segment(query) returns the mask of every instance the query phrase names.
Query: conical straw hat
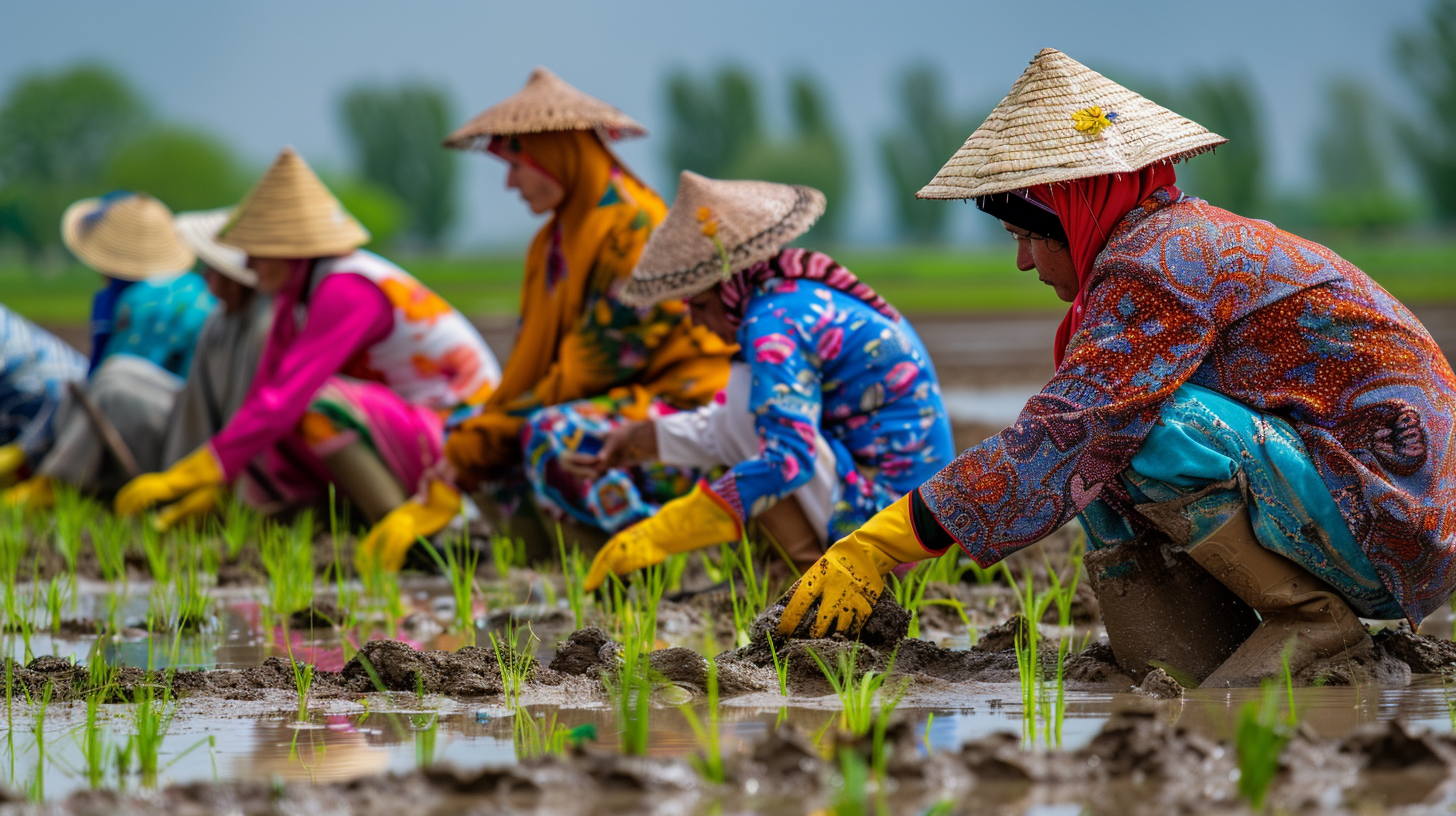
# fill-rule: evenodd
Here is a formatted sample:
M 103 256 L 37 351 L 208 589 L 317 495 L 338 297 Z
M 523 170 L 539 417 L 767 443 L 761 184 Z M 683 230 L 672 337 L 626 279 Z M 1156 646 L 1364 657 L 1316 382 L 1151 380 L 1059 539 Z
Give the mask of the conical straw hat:
M 99 198 L 82 199 L 69 206 L 62 216 L 61 233 L 65 246 L 88 266 L 108 276 L 125 280 L 140 280 L 155 275 L 188 270 L 195 261 L 194 255 L 179 239 L 172 227 L 172 213 L 163 203 L 147 195 L 127 192 L 115 192 Z
M 1005 97 L 917 197 L 924 199 L 964 199 L 1101 175 L 1132 172 L 1155 163 L 1177 161 L 1212 149 L 1228 140 L 1110 80 L 1056 50 L 1048 48 L 1039 53 Z
M 618 109 L 575 88 L 547 69 L 537 66 L 523 89 L 481 113 L 446 138 L 442 144 L 448 148 L 484 150 L 492 136 L 571 130 L 595 130 L 606 142 L 647 135 L 646 128 Z
M 367 243 L 370 235 L 342 206 L 293 148 L 285 147 L 217 235 L 219 242 L 241 249 L 250 256 L 270 258 L 312 258 L 345 254 Z
M 250 287 L 256 287 L 258 279 L 257 273 L 247 267 L 247 254 L 238 249 L 220 244 L 216 240 L 217 234 L 229 217 L 232 210 L 225 208 L 209 211 L 178 213 L 174 219 L 174 226 L 178 235 L 206 265 L 231 279 Z
M 630 281 L 623 288 L 620 297 L 627 305 L 642 306 L 667 300 L 690 297 L 708 289 L 731 274 L 773 257 L 786 244 L 808 230 L 825 210 L 825 194 L 811 187 L 758 181 L 731 181 L 711 179 L 683 170 L 674 203 L 645 246 Z M 728 253 L 728 268 L 726 273 L 719 245 Z

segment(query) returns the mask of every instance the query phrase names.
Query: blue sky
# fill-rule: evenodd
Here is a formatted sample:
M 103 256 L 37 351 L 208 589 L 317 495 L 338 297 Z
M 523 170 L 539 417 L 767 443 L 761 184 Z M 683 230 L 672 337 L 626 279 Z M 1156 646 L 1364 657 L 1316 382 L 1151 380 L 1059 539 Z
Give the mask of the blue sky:
M 517 90 L 535 64 L 546 65 L 580 88 L 612 102 L 661 134 L 665 123 L 662 88 L 665 72 L 681 65 L 700 72 L 732 60 L 759 73 L 773 118 L 782 118 L 781 86 L 788 73 L 805 68 L 822 81 L 850 146 L 854 170 L 849 239 L 876 243 L 889 237 L 889 194 L 874 154 L 875 137 L 895 123 L 893 91 L 899 71 L 914 61 L 930 61 L 943 70 L 956 106 L 983 113 L 1000 98 L 1039 48 L 1053 46 L 1094 67 L 1176 84 L 1199 72 L 1243 70 L 1253 79 L 1264 103 L 1273 182 L 1288 189 L 1309 179 L 1308 143 L 1322 120 L 1322 86 L 1336 73 L 1361 77 L 1396 109 L 1409 104 L 1390 52 L 1395 32 L 1421 24 L 1425 5 L 1414 0 L 1295 2 L 1240 0 L 1211 3 L 1050 0 L 1012 3 L 741 0 L 734 2 L 465 2 L 461 0 L 291 0 L 152 2 L 145 0 L 0 0 L 0 89 L 27 71 L 58 68 L 79 59 L 100 60 L 125 72 L 166 119 L 199 125 L 222 136 L 259 168 L 286 142 L 317 164 L 344 167 L 348 156 L 334 106 L 340 90 L 359 80 L 423 79 L 444 84 L 454 96 L 459 122 Z M 459 247 L 521 246 L 537 223 L 502 186 L 504 173 L 493 159 L 473 154 L 464 159 L 464 208 L 455 239 Z M 654 183 L 666 182 L 659 138 L 650 137 L 623 145 L 624 158 Z M 966 240 L 980 235 L 968 206 L 957 217 L 957 234 Z

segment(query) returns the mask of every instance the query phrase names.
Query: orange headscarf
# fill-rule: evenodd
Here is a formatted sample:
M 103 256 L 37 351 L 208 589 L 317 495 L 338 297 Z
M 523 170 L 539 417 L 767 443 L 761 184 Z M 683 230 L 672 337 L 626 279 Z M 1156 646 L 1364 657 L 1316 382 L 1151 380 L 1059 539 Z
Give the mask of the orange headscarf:
M 628 279 L 653 228 L 666 216 L 667 205 L 620 162 L 592 131 L 577 130 L 526 134 L 493 140 L 490 151 L 510 160 L 524 162 L 554 178 L 567 193 L 528 248 L 521 298 L 522 321 L 500 383 L 479 416 L 464 422 L 447 444 L 447 454 L 458 469 L 485 472 L 505 464 L 515 450 L 524 414 L 537 407 L 604 395 L 620 398 L 622 414 L 635 419 L 644 418 L 647 404 L 658 395 L 681 408 L 706 403 L 726 382 L 729 357 L 734 349 L 703 328 L 688 324 L 682 302 L 661 303 L 642 318 L 636 330 L 649 340 L 649 358 L 624 382 L 618 360 L 577 331 L 585 316 L 590 296 L 608 291 Z M 611 311 L 599 297 L 594 309 Z

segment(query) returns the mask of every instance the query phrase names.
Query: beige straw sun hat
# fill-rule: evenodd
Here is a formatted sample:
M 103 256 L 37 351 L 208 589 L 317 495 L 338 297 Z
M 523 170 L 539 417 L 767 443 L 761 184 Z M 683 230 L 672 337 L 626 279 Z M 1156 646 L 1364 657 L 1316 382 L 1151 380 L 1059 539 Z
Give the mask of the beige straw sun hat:
M 174 219 L 174 227 L 178 235 L 207 266 L 233 280 L 250 287 L 256 287 L 258 279 L 257 273 L 247 267 L 247 254 L 238 249 L 220 244 L 216 239 L 217 233 L 230 217 L 231 209 L 224 208 L 208 211 L 178 213 Z
M 358 221 L 347 212 L 301 157 L 290 146 L 284 148 L 256 185 L 217 234 L 221 243 L 240 249 L 250 256 L 269 258 L 313 258 L 345 254 L 367 243 L 371 236 Z
M 1133 172 L 1158 162 L 1174 162 L 1212 149 L 1228 140 L 1110 80 L 1056 50 L 1048 48 L 1039 52 L 1005 97 L 917 197 L 923 199 L 965 199 L 1046 184 L 1110 174 Z
M 575 88 L 547 69 L 538 66 L 531 74 L 524 88 L 505 100 L 489 108 L 449 135 L 442 143 L 446 148 L 484 150 L 493 136 L 572 130 L 595 130 L 606 142 L 647 135 L 646 128 L 618 109 Z
M 172 213 L 163 203 L 145 194 L 118 192 L 103 197 L 83 199 L 70 205 L 62 216 L 61 233 L 65 246 L 89 267 L 110 277 L 126 280 L 141 280 L 155 275 L 185 271 L 193 265 L 195 258 L 172 229 Z
M 629 305 L 644 306 L 667 300 L 690 297 L 708 289 L 731 274 L 773 257 L 786 244 L 807 231 L 824 212 L 826 201 L 822 192 L 811 187 L 758 181 L 713 180 L 688 171 L 681 172 L 677 196 L 665 219 L 653 232 L 628 283 L 622 288 L 621 299 Z M 729 256 L 726 273 L 720 248 Z

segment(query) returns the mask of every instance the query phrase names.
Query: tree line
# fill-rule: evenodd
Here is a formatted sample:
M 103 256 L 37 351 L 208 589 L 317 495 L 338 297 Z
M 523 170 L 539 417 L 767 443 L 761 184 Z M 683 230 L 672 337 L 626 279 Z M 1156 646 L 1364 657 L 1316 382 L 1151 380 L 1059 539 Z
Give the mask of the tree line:
M 1392 57 L 1419 104 L 1410 114 L 1393 110 L 1357 76 L 1333 77 L 1324 89 L 1324 115 L 1309 147 L 1316 179 L 1312 189 L 1296 195 L 1276 193 L 1269 182 L 1264 107 L 1248 75 L 1238 72 L 1199 75 L 1178 86 L 1104 69 L 1108 76 L 1231 139 L 1213 155 L 1179 166 L 1180 187 L 1223 207 L 1295 227 L 1311 226 L 1362 232 L 1390 231 L 1421 222 L 1456 227 L 1456 0 L 1430 0 L 1423 25 L 1396 36 Z M 180 211 L 224 206 L 237 202 L 254 174 L 217 135 L 159 118 L 126 79 L 102 65 L 87 64 L 20 77 L 0 101 L 0 247 L 14 247 L 34 258 L 57 257 L 59 216 L 69 201 L 114 189 L 146 190 Z M 810 73 L 786 78 L 789 128 L 777 131 L 766 126 L 759 79 L 745 68 L 728 65 L 700 76 L 681 69 L 670 73 L 662 86 L 668 119 L 662 143 L 664 165 L 674 179 L 683 168 L 720 178 L 750 178 L 808 184 L 826 192 L 830 204 L 813 240 L 842 240 L 853 163 L 824 88 Z M 458 215 L 458 154 L 438 147 L 457 119 L 448 92 L 430 83 L 358 84 L 339 95 L 336 114 L 350 146 L 349 169 L 324 175 L 341 199 L 375 235 L 377 243 L 424 251 L 441 250 Z M 934 244 L 947 241 L 951 208 L 913 198 L 996 103 L 956 110 L 936 67 L 918 64 L 903 70 L 893 90 L 898 115 L 875 141 L 875 163 L 891 193 L 894 232 L 905 243 Z M 1393 180 L 1403 162 L 1420 188 L 1406 192 Z

